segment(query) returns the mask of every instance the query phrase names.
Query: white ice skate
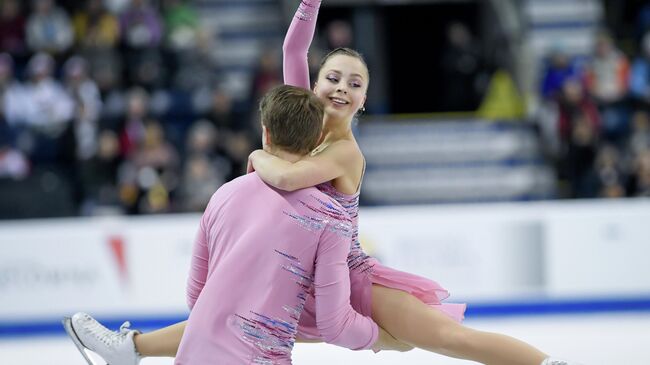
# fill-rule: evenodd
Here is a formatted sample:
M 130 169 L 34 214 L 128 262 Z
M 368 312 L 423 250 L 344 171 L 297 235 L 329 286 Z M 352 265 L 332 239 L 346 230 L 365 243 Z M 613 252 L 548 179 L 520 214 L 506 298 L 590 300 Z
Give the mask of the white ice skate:
M 578 363 L 577 363 L 550 357 L 546 359 L 539 365 L 582 365 Z
M 75 314 L 70 318 L 66 316 L 63 320 L 63 324 L 66 331 L 82 355 L 89 365 L 104 365 L 95 363 L 89 356 L 87 351 L 89 350 L 102 357 L 108 365 L 138 365 L 142 357 L 137 352 L 133 341 L 133 337 L 138 331 L 129 329 L 130 325 L 128 321 L 123 323 L 119 331 L 111 331 L 102 325 L 88 314 L 80 312 Z

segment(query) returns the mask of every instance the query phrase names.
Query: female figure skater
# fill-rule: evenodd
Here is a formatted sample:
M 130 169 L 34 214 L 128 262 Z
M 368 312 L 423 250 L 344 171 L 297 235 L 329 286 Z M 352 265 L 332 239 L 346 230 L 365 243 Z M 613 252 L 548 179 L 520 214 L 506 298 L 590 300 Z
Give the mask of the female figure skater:
M 460 324 L 465 309 L 464 305 L 440 303 L 449 296 L 446 290 L 433 281 L 386 267 L 363 252 L 358 242 L 357 227 L 359 190 L 366 163 L 350 128 L 354 117 L 364 106 L 369 79 L 368 69 L 362 57 L 355 51 L 348 49 L 335 49 L 323 59 L 313 91 L 326 103 L 322 142 L 309 157 L 295 163 L 287 163 L 259 149 L 250 155 L 250 164 L 267 183 L 283 190 L 294 190 L 319 184 L 319 188 L 346 207 L 354 221 L 355 231 L 348 260 L 351 286 L 351 305 L 360 313 L 371 317 L 380 326 L 398 340 L 409 345 L 448 356 L 493 365 L 573 365 L 568 362 L 551 358 L 535 348 L 521 341 L 504 335 L 474 330 Z M 302 0 L 288 31 L 283 48 L 285 84 L 310 88 L 307 60 L 307 51 L 313 37 L 320 0 Z M 121 346 L 90 348 L 101 355 L 122 354 L 128 360 L 110 365 L 137 364 L 138 358 L 135 349 L 143 356 L 175 356 L 184 328 L 184 322 L 156 331 L 134 336 L 132 331 L 124 329 L 121 338 L 130 333 L 130 339 L 116 342 Z M 300 334 L 307 338 L 317 338 L 318 334 L 308 323 L 313 323 L 313 300 L 308 300 L 300 320 Z M 121 336 L 106 330 L 92 319 L 87 326 L 97 326 L 99 336 Z

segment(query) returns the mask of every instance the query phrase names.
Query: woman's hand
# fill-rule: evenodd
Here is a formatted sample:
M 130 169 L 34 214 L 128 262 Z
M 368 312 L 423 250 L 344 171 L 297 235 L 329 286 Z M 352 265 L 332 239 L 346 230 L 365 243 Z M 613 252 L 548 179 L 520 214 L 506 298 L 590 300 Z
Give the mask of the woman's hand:
M 246 172 L 247 174 L 255 171 L 253 161 L 257 153 L 258 153 L 263 150 L 255 150 L 249 154 L 247 165 L 247 169 Z

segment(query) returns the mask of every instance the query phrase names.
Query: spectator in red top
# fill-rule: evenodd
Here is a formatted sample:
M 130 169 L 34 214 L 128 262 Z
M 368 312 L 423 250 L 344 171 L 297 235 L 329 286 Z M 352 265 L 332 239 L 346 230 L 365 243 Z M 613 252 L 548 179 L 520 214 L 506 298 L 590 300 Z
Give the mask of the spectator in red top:
M 600 114 L 596 105 L 591 99 L 585 91 L 579 79 L 575 78 L 570 78 L 565 81 L 562 87 L 561 94 L 559 100 L 559 108 L 558 131 L 561 142 L 566 142 L 571 138 L 574 117 L 577 115 L 584 115 L 588 124 L 598 132 L 600 129 Z
M 579 80 L 575 78 L 570 78 L 565 81 L 562 87 L 558 103 L 558 132 L 560 143 L 560 179 L 566 179 L 569 184 L 567 195 L 573 198 L 580 198 L 593 197 L 596 193 L 590 177 L 597 150 L 600 131 L 600 115 L 595 103 L 588 96 Z

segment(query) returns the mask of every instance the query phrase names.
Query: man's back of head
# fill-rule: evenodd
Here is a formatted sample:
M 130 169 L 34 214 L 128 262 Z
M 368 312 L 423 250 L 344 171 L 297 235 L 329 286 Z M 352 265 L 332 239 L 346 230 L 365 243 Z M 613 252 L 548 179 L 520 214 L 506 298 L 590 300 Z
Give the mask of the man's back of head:
M 261 122 L 269 136 L 271 149 L 280 149 L 286 152 L 297 155 L 306 155 L 317 146 L 322 130 L 324 105 L 312 91 L 305 89 L 288 85 L 281 85 L 272 89 L 261 99 L 260 106 Z

